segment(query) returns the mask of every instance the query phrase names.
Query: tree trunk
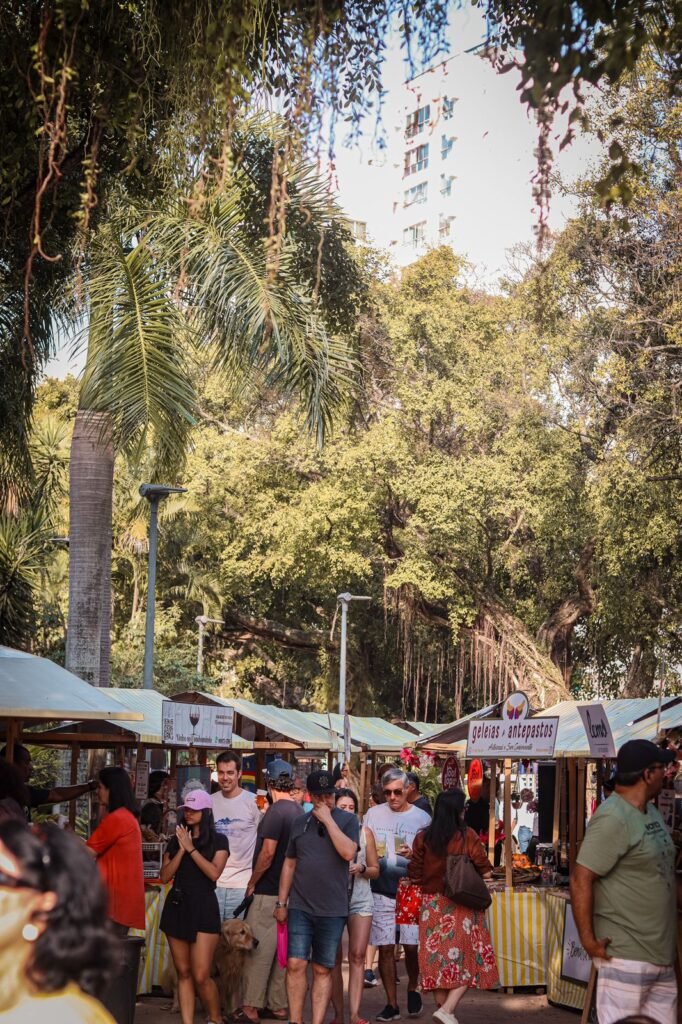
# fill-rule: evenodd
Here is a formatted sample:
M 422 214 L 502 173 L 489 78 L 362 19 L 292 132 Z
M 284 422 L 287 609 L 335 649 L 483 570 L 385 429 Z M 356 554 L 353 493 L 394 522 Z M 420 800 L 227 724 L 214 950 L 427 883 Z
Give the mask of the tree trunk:
M 551 660 L 562 674 L 566 687 L 570 687 L 573 668 L 571 642 L 574 629 L 580 619 L 593 613 L 596 606 L 596 596 L 588 577 L 588 573 L 594 554 L 596 543 L 595 539 L 591 539 L 586 545 L 579 560 L 575 575 L 578 587 L 578 593 L 563 601 L 544 622 L 538 631 L 537 638 L 539 645 L 547 651 Z
M 66 652 L 66 668 L 94 686 L 108 686 L 110 682 L 110 664 L 112 505 L 114 454 L 112 423 L 109 414 L 80 409 L 77 414 L 71 446 L 70 472 L 69 601 Z
M 651 641 L 647 638 L 642 638 L 634 646 L 622 697 L 635 698 L 654 696 L 654 687 L 657 664 L 657 658 L 652 646 Z

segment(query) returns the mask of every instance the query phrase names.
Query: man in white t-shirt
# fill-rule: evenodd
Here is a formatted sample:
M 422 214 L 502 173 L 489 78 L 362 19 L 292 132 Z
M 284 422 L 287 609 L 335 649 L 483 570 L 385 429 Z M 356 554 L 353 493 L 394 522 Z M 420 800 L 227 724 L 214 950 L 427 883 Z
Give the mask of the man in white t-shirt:
M 241 774 L 241 756 L 233 750 L 226 750 L 218 755 L 216 763 L 219 789 L 212 797 L 214 818 L 216 830 L 228 839 L 230 853 L 225 867 L 217 882 L 216 892 L 222 920 L 232 919 L 234 911 L 244 900 L 247 884 L 251 875 L 253 855 L 256 843 L 257 830 L 261 817 L 254 795 L 240 786 Z
M 410 803 L 408 797 L 408 778 L 401 769 L 392 768 L 383 774 L 381 781 L 386 803 L 371 807 L 364 816 L 363 825 L 372 831 L 377 845 L 380 868 L 379 878 L 371 882 L 374 907 L 370 944 L 379 947 L 379 968 L 387 999 L 387 1005 L 375 1019 L 381 1022 L 400 1020 L 400 1011 L 397 1002 L 397 991 L 394 949 L 396 940 L 395 903 L 399 879 L 406 875 L 415 835 L 431 824 L 431 817 L 423 810 Z M 416 1017 L 422 1012 L 422 1001 L 418 991 L 418 926 L 400 925 L 400 941 L 404 948 L 408 981 L 407 1004 L 408 1015 Z

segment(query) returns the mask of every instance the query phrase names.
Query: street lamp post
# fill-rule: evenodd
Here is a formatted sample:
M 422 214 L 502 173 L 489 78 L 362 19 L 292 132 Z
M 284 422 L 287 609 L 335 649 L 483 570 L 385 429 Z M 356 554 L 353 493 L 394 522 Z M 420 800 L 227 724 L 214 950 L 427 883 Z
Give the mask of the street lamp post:
M 148 564 L 148 586 L 146 616 L 145 641 L 143 679 L 143 689 L 153 689 L 154 632 L 155 618 L 155 600 L 156 566 L 158 531 L 157 521 L 158 517 L 158 506 L 161 500 L 175 493 L 186 493 L 186 488 L 176 486 L 157 484 L 142 484 L 139 489 L 140 495 L 149 501 L 150 507 L 149 553 Z
M 347 659 L 346 655 L 347 639 L 347 621 L 348 607 L 351 601 L 370 601 L 371 597 L 355 595 L 346 592 L 338 595 L 337 599 L 341 607 L 341 624 L 340 657 L 339 698 L 339 715 L 345 718 L 346 710 L 346 671 Z
M 204 615 L 196 617 L 195 622 L 197 623 L 199 631 L 198 640 L 197 669 L 197 676 L 203 676 L 203 655 L 204 633 L 205 629 L 208 624 L 222 624 L 222 620 L 208 617 Z

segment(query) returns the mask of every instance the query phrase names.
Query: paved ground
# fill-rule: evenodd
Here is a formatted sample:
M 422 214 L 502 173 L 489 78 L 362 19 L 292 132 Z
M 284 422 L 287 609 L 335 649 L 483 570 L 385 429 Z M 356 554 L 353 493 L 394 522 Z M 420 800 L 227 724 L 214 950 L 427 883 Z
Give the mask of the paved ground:
M 495 992 L 473 992 L 464 997 L 458 1012 L 458 1021 L 462 1024 L 535 1024 L 578 1024 L 579 1014 L 549 1006 L 545 996 L 536 994 L 536 989 L 520 991 L 513 995 Z M 169 1000 L 163 998 L 145 998 L 138 1005 L 134 1024 L 178 1024 L 179 1018 L 165 1010 Z M 385 1000 L 382 988 L 379 984 L 376 988 L 365 990 L 362 1011 L 371 1022 L 384 1005 Z M 420 1019 L 421 1024 L 434 1024 L 431 1017 L 431 998 L 425 997 L 425 1010 Z M 399 998 L 405 999 L 404 971 L 398 971 L 403 975 L 399 990 Z M 205 1017 L 197 1012 L 196 1022 L 205 1022 Z M 404 1013 L 402 1022 L 407 1022 L 411 1019 Z M 333 1013 L 329 1012 L 327 1020 L 331 1020 Z

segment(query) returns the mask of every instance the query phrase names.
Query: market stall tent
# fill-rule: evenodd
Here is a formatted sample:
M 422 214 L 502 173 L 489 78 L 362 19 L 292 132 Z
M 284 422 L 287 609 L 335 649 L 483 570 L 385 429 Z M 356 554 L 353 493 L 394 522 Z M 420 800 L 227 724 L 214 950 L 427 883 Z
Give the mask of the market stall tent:
M 633 698 L 598 701 L 563 701 L 553 707 L 538 712 L 536 717 L 559 717 L 559 727 L 554 757 L 591 758 L 586 732 L 578 710 L 579 706 L 588 706 L 598 703 L 604 708 L 613 736 L 616 750 L 630 738 L 654 738 L 659 697 Z M 671 697 L 663 699 L 662 706 L 664 710 L 678 698 Z M 653 723 L 649 726 L 644 725 L 642 720 Z
M 9 648 L 0 646 L 0 718 L 26 720 L 62 720 L 69 719 L 85 721 L 124 720 L 142 721 L 142 713 L 128 711 L 112 698 L 108 689 L 101 689 L 90 685 L 50 660 Z

